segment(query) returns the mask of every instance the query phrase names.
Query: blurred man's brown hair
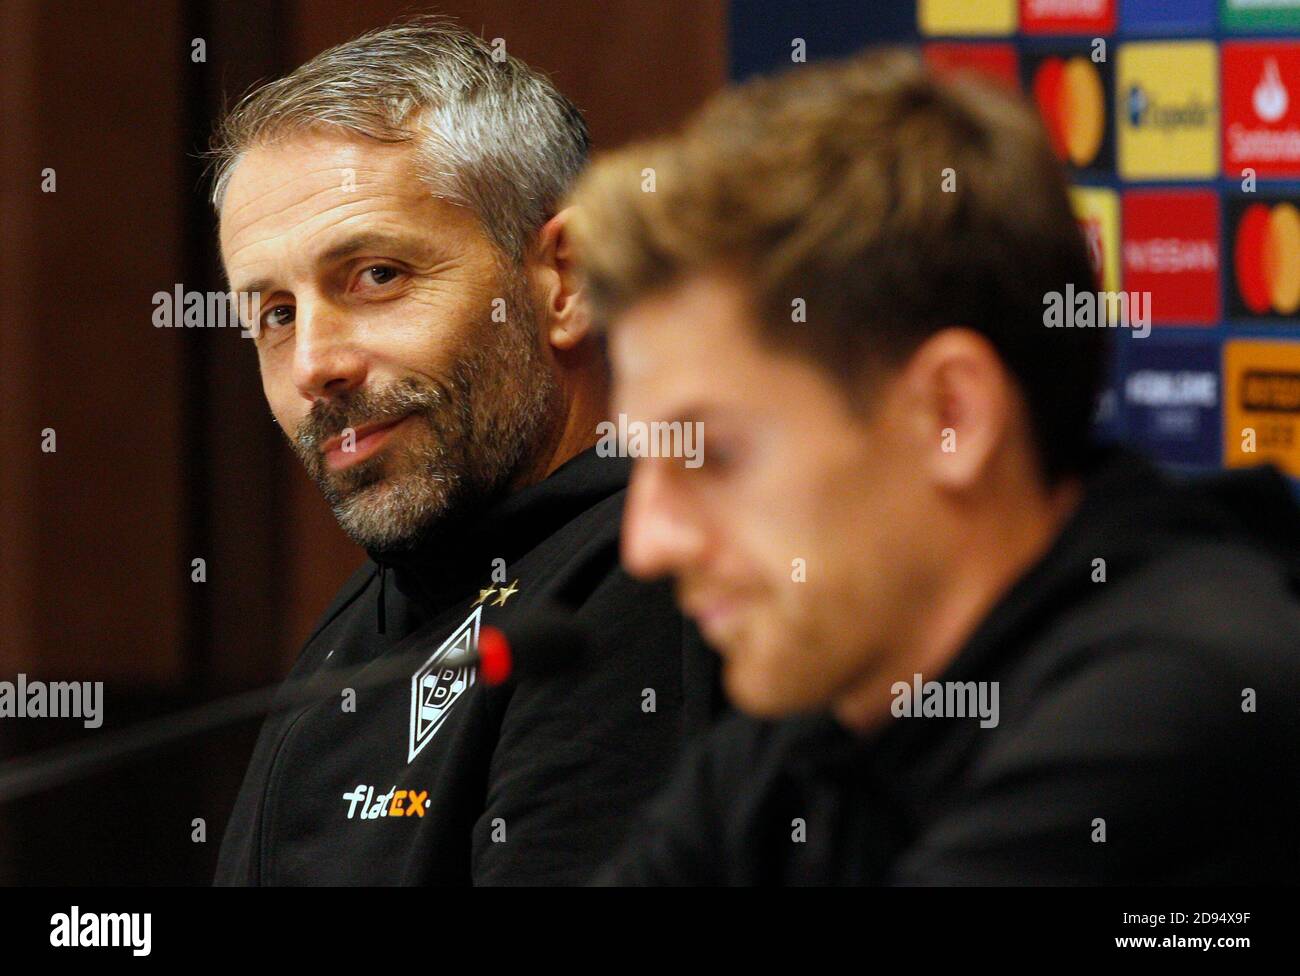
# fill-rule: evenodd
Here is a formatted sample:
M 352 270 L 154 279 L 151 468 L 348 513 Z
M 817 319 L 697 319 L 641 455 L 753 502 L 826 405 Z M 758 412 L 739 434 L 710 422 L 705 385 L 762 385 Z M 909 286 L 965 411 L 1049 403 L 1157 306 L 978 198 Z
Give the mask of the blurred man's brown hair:
M 1086 454 L 1095 400 L 1104 371 L 1106 333 L 1098 328 L 1046 329 L 1043 314 L 1048 293 L 1096 288 L 1087 250 L 1071 209 L 1065 179 L 1036 114 L 1012 91 L 972 77 L 935 77 L 908 51 L 883 49 L 840 62 L 803 66 L 732 89 L 711 101 L 677 137 L 636 145 L 600 159 L 578 185 L 576 232 L 594 313 L 606 322 L 647 294 L 706 271 L 733 271 L 748 287 L 766 339 L 810 357 L 839 378 L 855 402 L 869 403 L 872 372 L 899 364 L 930 334 L 953 325 L 970 327 L 989 339 L 1024 394 L 1043 473 L 1048 483 L 1077 472 Z

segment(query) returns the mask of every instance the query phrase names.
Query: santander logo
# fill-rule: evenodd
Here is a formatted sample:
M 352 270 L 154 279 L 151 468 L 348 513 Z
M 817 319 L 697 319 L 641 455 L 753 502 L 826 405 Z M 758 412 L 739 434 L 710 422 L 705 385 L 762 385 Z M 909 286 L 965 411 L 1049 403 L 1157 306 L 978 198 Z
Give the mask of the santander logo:
M 1282 82 L 1277 59 L 1270 56 L 1265 62 L 1262 77 L 1254 89 L 1252 99 L 1254 110 L 1261 120 L 1267 123 L 1276 123 L 1286 114 L 1289 104 L 1289 94 Z
M 1225 174 L 1235 176 L 1248 167 L 1264 177 L 1294 178 L 1300 176 L 1300 112 L 1293 94 L 1300 90 L 1300 43 L 1289 42 L 1225 42 L 1222 51 L 1224 113 L 1223 152 Z

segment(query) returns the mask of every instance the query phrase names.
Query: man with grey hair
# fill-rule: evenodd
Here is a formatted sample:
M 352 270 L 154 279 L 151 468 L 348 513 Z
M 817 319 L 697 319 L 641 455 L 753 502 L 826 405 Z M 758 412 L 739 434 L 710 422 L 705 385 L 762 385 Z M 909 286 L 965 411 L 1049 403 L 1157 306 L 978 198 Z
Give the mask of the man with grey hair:
M 688 736 L 715 709 L 713 666 L 693 630 L 677 616 L 667 588 L 636 583 L 617 568 L 618 526 L 628 469 L 625 459 L 598 457 L 593 445 L 607 408 L 607 366 L 601 341 L 591 333 L 572 262 L 562 198 L 585 161 L 588 138 L 580 112 L 537 72 L 443 19 L 424 18 L 362 35 L 244 98 L 222 122 L 213 149 L 222 258 L 233 292 L 258 294 L 252 323 L 265 394 L 279 424 L 346 531 L 370 556 L 326 611 L 293 670 L 293 677 L 374 663 L 414 650 L 423 662 L 407 680 L 271 717 L 262 731 L 222 844 L 216 880 L 222 884 L 345 883 L 381 884 L 554 883 L 583 881 L 617 845 L 639 803 L 654 792 Z M 559 599 L 595 637 L 591 666 L 563 679 L 487 689 L 472 669 L 443 666 L 442 657 L 475 644 L 480 626 L 502 624 Z

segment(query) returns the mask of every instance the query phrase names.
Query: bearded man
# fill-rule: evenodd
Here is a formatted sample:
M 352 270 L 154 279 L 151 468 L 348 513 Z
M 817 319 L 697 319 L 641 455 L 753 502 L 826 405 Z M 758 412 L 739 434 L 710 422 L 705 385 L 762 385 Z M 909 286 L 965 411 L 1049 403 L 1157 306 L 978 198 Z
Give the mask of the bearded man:
M 688 733 L 713 711 L 713 665 L 663 587 L 635 582 L 617 566 L 618 528 L 629 464 L 594 449 L 606 408 L 608 371 L 603 345 L 591 332 L 573 269 L 561 200 L 585 161 L 588 139 L 582 116 L 545 78 L 443 19 L 423 19 L 373 32 L 330 50 L 246 98 L 223 120 L 214 150 L 222 258 L 233 292 L 258 294 L 254 333 L 264 390 L 273 413 L 347 534 L 371 557 L 342 588 L 309 639 L 291 676 L 374 665 L 416 648 L 423 663 L 407 680 L 274 715 L 262 731 L 222 844 L 218 884 L 391 884 L 558 883 L 583 880 L 617 847 L 630 814 L 658 786 Z M 488 689 L 472 669 L 440 665 L 445 656 L 474 646 L 479 631 L 561 598 L 594 641 L 591 666 L 561 679 Z

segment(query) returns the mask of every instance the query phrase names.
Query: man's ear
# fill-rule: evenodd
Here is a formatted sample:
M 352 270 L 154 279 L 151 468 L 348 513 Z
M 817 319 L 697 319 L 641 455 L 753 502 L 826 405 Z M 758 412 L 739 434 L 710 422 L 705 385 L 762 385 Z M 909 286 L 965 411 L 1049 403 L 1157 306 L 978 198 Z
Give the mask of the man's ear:
M 591 331 L 591 325 L 574 259 L 573 249 L 567 228 L 573 211 L 571 207 L 560 211 L 546 222 L 538 233 L 535 252 L 535 265 L 541 284 L 547 324 L 547 339 L 555 350 L 571 350 L 585 339 Z
M 982 478 L 1001 463 L 1000 453 L 1013 433 L 1018 403 L 1022 403 L 1015 382 L 989 340 L 969 328 L 955 327 L 940 331 L 925 341 L 910 357 L 900 378 L 909 421 L 906 428 L 917 449 L 914 454 L 932 481 L 941 489 L 961 492 L 978 486 Z

